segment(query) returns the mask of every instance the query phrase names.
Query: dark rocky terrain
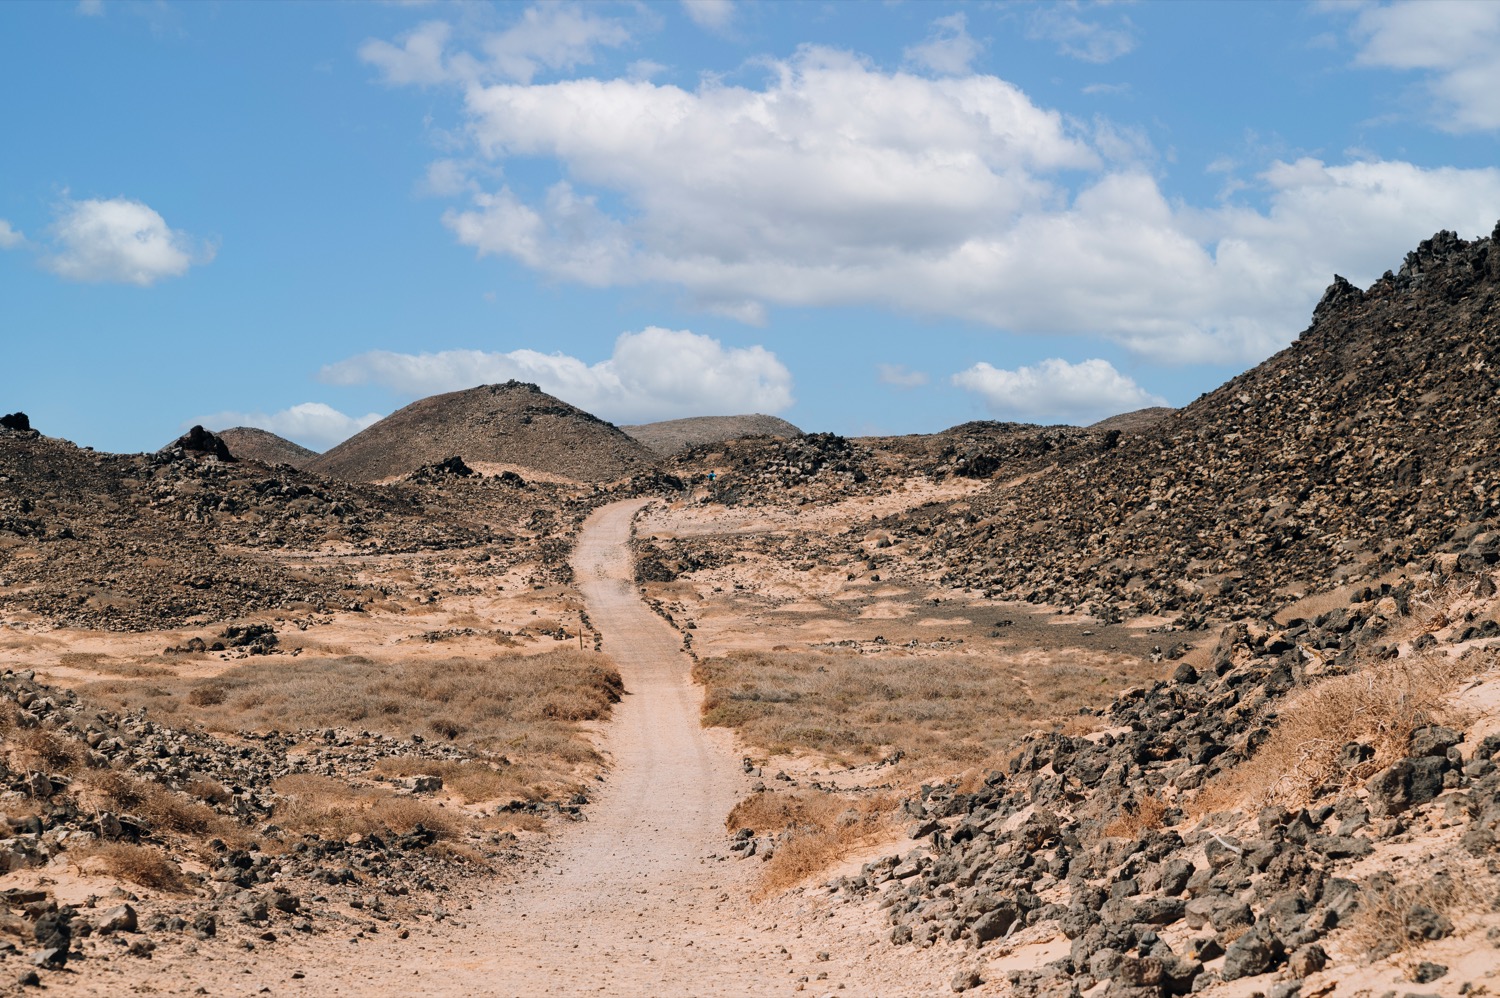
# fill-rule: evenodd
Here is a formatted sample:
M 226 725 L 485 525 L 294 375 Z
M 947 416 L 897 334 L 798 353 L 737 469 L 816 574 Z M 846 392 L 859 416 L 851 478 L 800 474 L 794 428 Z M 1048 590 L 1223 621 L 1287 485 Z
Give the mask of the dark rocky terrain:
M 307 463 L 307 470 L 350 481 L 373 482 L 397 477 L 457 456 L 472 465 L 480 462 L 514 465 L 590 483 L 611 482 L 653 465 L 657 454 L 613 425 L 540 391 L 536 385 L 513 381 L 428 397 L 408 405 Z
M 1500 510 L 1500 337 L 1500 256 L 1493 237 L 1465 243 L 1446 231 L 1422 243 L 1399 268 L 1362 291 L 1337 278 L 1315 311 L 1313 323 L 1288 349 L 1161 421 L 1097 444 L 1054 448 L 1058 469 L 1013 486 L 1005 483 L 1009 471 L 1026 472 L 1035 464 L 1003 465 L 992 490 L 957 509 L 937 505 L 884 524 L 912 545 L 918 564 L 949 582 L 1009 598 L 1085 607 L 1108 621 L 1143 613 L 1230 617 L 1260 613 L 1298 594 L 1379 577 L 1447 554 L 1471 558 L 1494 547 Z
M 655 422 L 648 424 L 624 425 L 620 429 L 658 454 L 673 455 L 691 447 L 722 442 L 745 437 L 766 436 L 787 438 L 801 435 L 802 431 L 786 420 L 762 414 L 733 416 L 695 417 Z
M 483 545 L 488 572 L 501 573 L 521 560 L 538 559 L 552 571 L 565 572 L 569 535 L 590 502 L 574 505 L 566 490 L 545 483 L 515 484 L 494 478 L 466 483 L 461 495 L 443 485 L 414 482 L 385 486 L 342 482 L 285 467 L 271 469 L 254 462 L 229 462 L 175 445 L 153 455 L 101 454 L 36 432 L 0 429 L 0 613 L 18 607 L 54 624 L 113 630 L 149 630 L 178 625 L 190 619 L 229 620 L 264 611 L 337 609 L 371 600 L 354 561 L 333 559 L 306 565 L 304 555 L 454 551 Z
M 316 452 L 266 430 L 254 427 L 232 427 L 215 433 L 225 443 L 233 455 L 242 460 L 254 460 L 273 467 L 282 463 L 299 469 L 318 456 Z

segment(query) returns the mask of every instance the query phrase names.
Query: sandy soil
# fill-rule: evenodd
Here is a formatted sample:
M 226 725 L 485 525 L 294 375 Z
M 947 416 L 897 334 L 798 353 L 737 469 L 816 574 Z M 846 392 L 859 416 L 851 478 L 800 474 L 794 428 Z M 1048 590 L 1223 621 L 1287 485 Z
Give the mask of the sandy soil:
M 484 880 L 442 901 L 453 915 L 412 924 L 350 923 L 350 932 L 257 943 L 255 951 L 199 952 L 173 947 L 151 963 L 126 958 L 92 966 L 59 989 L 78 994 L 246 994 L 339 995 L 699 995 L 703 996 L 940 994 L 967 951 L 947 948 L 896 952 L 881 944 L 889 929 L 877 910 L 835 902 L 821 889 L 807 889 L 761 905 L 750 901 L 757 862 L 728 859 L 724 815 L 751 786 L 728 739 L 699 727 L 700 690 L 689 681 L 690 660 L 680 649 L 679 636 L 642 603 L 634 583 L 628 540 L 631 520 L 646 501 L 629 501 L 601 509 L 589 520 L 573 558 L 579 587 L 629 690 L 603 740 L 613 768 L 585 821 L 563 832 L 549 853 L 507 881 Z

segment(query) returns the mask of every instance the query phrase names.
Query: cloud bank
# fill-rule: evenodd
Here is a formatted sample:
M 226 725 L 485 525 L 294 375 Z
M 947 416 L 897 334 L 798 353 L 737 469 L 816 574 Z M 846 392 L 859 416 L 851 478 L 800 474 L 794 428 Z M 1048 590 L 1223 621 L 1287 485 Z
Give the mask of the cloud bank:
M 619 335 L 611 358 L 592 364 L 572 356 L 523 349 L 506 352 L 456 350 L 418 354 L 371 351 L 325 367 L 319 375 L 324 382 L 341 385 L 381 385 L 403 395 L 422 396 L 513 379 L 537 383 L 543 391 L 616 423 L 635 423 L 690 416 L 780 412 L 793 403 L 791 374 L 775 355 L 762 347 L 726 348 L 716 339 L 690 332 L 652 327 Z
M 1104 359 L 1089 359 L 1075 364 L 1053 357 L 1033 366 L 1023 366 L 1012 370 L 998 369 L 983 361 L 952 377 L 952 384 L 981 396 L 991 412 L 1000 417 L 1022 421 L 1059 422 L 1087 424 L 1112 415 L 1146 407 L 1167 405 L 1165 400 L 1146 391 Z
M 1011 332 L 1108 338 L 1138 356 L 1166 363 L 1257 362 L 1295 337 L 1335 272 L 1367 284 L 1438 227 L 1485 235 L 1500 215 L 1500 169 L 1430 169 L 1399 161 L 1275 161 L 1238 194 L 1247 201 L 1197 207 L 1167 198 L 1149 166 L 1154 154 L 1142 137 L 1104 121 L 1080 122 L 1043 107 L 1007 80 L 966 70 L 973 52 L 961 21 L 935 23 L 930 49 L 909 49 L 907 63 L 923 71 L 885 71 L 850 53 L 810 45 L 769 66 L 763 86 L 733 86 L 710 80 L 691 90 L 643 79 L 576 79 L 539 84 L 470 82 L 462 89 L 466 127 L 475 161 L 493 170 L 514 157 L 554 164 L 558 177 L 537 191 L 488 181 L 478 173 L 447 185 L 463 199 L 442 216 L 457 240 L 478 253 L 512 259 L 551 279 L 600 288 L 651 285 L 678 289 L 696 307 L 759 325 L 772 307 L 878 306 Z M 1134 39 L 1127 21 L 1099 27 L 1065 11 L 1044 16 L 1032 28 L 1082 58 L 1103 61 L 1127 53 Z M 444 38 L 428 63 L 447 67 L 462 61 Z

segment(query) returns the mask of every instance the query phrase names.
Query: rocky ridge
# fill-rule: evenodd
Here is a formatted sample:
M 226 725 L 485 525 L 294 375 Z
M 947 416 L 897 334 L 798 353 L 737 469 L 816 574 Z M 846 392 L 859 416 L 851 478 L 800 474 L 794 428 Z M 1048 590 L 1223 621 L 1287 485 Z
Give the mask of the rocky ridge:
M 1500 415 L 1493 403 L 1500 389 L 1500 233 L 1470 242 L 1444 232 L 1422 243 L 1400 267 L 1362 292 L 1338 277 L 1316 309 L 1313 323 L 1287 350 L 1140 432 L 1059 454 L 1057 469 L 1011 485 L 1004 470 L 989 493 L 961 504 L 928 507 L 881 524 L 904 540 L 916 563 L 945 582 L 1010 598 L 1088 608 L 1106 621 L 1145 613 L 1229 617 L 1257 615 L 1297 595 L 1430 564 L 1435 556 L 1471 558 L 1492 546 L 1500 519 Z
M 514 484 L 496 479 L 463 479 L 461 490 L 437 481 L 376 486 L 341 482 L 286 467 L 270 469 L 253 462 L 230 463 L 176 446 L 148 456 L 101 454 L 28 431 L 0 430 L 0 607 L 26 610 L 56 624 L 110 630 L 147 630 L 178 625 L 195 618 L 224 621 L 264 612 L 322 612 L 364 603 L 371 598 L 357 577 L 360 554 L 439 552 L 484 548 L 484 574 L 502 574 L 516 564 L 533 560 L 544 573 L 565 577 L 569 538 L 598 497 L 573 497 L 574 490 L 545 483 Z M 344 556 L 310 563 L 306 556 L 320 553 Z
M 786 420 L 762 414 L 750 415 L 698 417 L 661 421 L 647 424 L 621 425 L 621 430 L 660 455 L 670 456 L 690 447 L 712 444 L 751 436 L 794 437 L 801 435 L 802 431 Z

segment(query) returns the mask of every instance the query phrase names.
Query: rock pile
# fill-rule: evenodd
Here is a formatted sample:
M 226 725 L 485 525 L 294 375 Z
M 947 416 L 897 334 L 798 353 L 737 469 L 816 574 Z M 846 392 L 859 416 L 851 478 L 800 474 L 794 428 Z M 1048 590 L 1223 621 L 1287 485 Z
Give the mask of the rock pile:
M 1433 725 L 1417 728 L 1396 758 L 1375 759 L 1372 747 L 1355 741 L 1342 748 L 1344 775 L 1317 789 L 1306 807 L 1268 806 L 1253 817 L 1222 811 L 1191 820 L 1181 808 L 1266 742 L 1283 696 L 1318 675 L 1413 651 L 1392 641 L 1390 630 L 1410 597 L 1410 585 L 1358 593 L 1362 601 L 1311 621 L 1239 623 L 1226 628 L 1205 670 L 1182 663 L 1169 681 L 1124 693 L 1098 717 L 1098 735 L 1037 734 L 1025 740 L 1005 772 L 992 772 L 981 789 L 959 794 L 952 785 L 928 786 L 907 806 L 918 848 L 866 865 L 860 875 L 835 881 L 834 888 L 856 897 L 876 896 L 890 914 L 894 944 L 923 946 L 939 940 L 964 940 L 976 947 L 1026 934 L 1041 938 L 1061 934 L 1071 943 L 1066 955 L 1038 969 L 1008 975 L 1017 994 L 1075 995 L 1104 981 L 1108 996 L 1182 995 L 1221 982 L 1278 971 L 1284 979 L 1269 993 L 1288 996 L 1330 960 L 1321 940 L 1389 889 L 1389 874 L 1355 877 L 1353 864 L 1422 823 L 1461 825 L 1460 847 L 1489 879 L 1471 886 L 1500 900 L 1500 737 Z M 1439 938 L 1455 930 L 1442 913 L 1410 902 L 1400 914 L 1412 938 Z M 1468 650 L 1475 674 L 1495 668 L 1500 648 Z M 1463 626 L 1443 621 L 1448 640 L 1462 640 Z M 1431 866 L 1428 876 L 1458 876 Z M 1403 942 L 1394 937 L 1378 959 Z
M 1364 292 L 1338 277 L 1316 309 L 1312 325 L 1286 351 L 1107 450 L 1076 447 L 1059 456 L 1059 468 L 955 506 L 932 506 L 883 524 L 920 552 L 922 565 L 947 583 L 1029 601 L 1095 608 L 1105 619 L 1148 613 L 1237 617 L 1267 612 L 1290 590 L 1312 591 L 1408 568 L 1425 570 L 1437 556 L 1489 557 L 1500 524 L 1500 338 L 1494 333 L 1500 304 L 1500 233 L 1470 243 L 1441 232 Z

